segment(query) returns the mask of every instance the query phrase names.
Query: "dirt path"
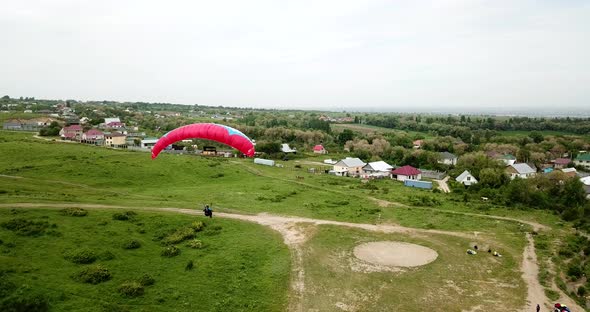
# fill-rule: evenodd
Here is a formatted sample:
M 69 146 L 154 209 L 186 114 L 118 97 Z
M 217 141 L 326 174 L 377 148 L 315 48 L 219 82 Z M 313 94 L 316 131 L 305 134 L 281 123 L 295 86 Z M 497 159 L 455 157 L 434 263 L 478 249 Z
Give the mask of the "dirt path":
M 449 178 L 448 176 L 441 180 L 433 180 L 436 181 L 438 183 L 439 189 L 445 193 L 450 193 L 450 190 L 447 184 Z
M 303 267 L 303 254 L 302 245 L 308 238 L 305 231 L 301 228 L 300 224 L 324 225 L 332 225 L 363 229 L 369 231 L 387 233 L 401 233 L 410 235 L 429 234 L 436 234 L 447 235 L 470 239 L 474 239 L 477 235 L 460 232 L 409 228 L 397 225 L 380 225 L 355 223 L 299 217 L 281 216 L 264 213 L 249 215 L 218 212 L 214 216 L 252 222 L 267 226 L 279 232 L 283 237 L 285 244 L 290 248 L 293 257 L 292 278 L 291 286 L 292 290 L 289 311 L 303 311 L 302 303 L 304 302 L 305 283 L 304 279 L 305 275 Z M 545 297 L 543 289 L 538 280 L 538 265 L 532 236 L 527 234 L 528 244 L 523 253 L 523 261 L 521 267 L 523 278 L 527 286 L 527 305 L 526 310 L 532 311 L 536 304 L 541 302 L 546 304 L 550 301 Z M 0 208 L 58 208 L 77 207 L 91 209 L 139 209 L 152 211 L 173 212 L 194 215 L 201 215 L 201 211 L 193 209 L 149 207 L 143 208 L 94 204 L 59 203 L 14 203 L 12 204 L 0 204 Z M 509 218 L 498 218 L 530 224 L 525 221 Z M 534 228 L 542 228 L 545 226 L 539 225 Z
M 528 289 L 527 292 L 527 302 L 526 311 L 535 311 L 536 305 L 539 304 L 547 309 L 552 308 L 549 300 L 546 296 L 543 288 L 538 279 L 539 268 L 535 251 L 534 241 L 531 234 L 526 233 L 527 245 L 524 250 L 523 255 L 522 263 L 521 265 L 522 277 L 526 284 Z

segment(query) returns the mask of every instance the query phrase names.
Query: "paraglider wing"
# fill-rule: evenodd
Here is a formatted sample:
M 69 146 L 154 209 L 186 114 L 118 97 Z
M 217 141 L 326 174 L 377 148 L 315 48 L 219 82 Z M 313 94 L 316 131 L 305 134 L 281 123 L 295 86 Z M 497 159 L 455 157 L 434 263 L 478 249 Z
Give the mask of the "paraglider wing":
M 195 124 L 187 125 L 175 129 L 169 132 L 159 139 L 152 149 L 152 159 L 155 159 L 162 150 L 172 143 L 182 140 L 192 138 L 205 139 L 214 141 L 228 145 L 238 150 L 249 157 L 253 156 L 255 151 L 253 143 L 248 137 L 238 130 L 224 125 L 209 123 L 199 123 Z

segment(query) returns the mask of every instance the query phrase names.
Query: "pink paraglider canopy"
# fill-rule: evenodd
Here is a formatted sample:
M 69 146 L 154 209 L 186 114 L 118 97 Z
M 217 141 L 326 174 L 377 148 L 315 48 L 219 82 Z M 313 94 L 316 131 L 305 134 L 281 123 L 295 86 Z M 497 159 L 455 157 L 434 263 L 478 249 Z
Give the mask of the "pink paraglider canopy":
M 248 137 L 238 130 L 227 126 L 211 123 L 199 123 L 195 124 L 187 125 L 175 129 L 169 132 L 159 139 L 152 149 L 152 159 L 155 159 L 161 151 L 169 145 L 175 142 L 186 139 L 194 138 L 211 140 L 228 145 L 238 150 L 249 157 L 253 157 L 255 152 L 253 143 Z

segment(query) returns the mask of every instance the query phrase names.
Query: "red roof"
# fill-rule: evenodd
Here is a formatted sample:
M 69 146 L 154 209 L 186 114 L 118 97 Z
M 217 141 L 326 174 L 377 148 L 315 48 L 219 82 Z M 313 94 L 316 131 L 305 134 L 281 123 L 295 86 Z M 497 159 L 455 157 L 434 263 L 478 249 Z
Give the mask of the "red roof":
M 562 165 L 566 165 L 570 163 L 571 161 L 571 159 L 567 158 L 557 158 L 556 160 L 555 158 L 554 164 Z
M 392 173 L 392 174 L 397 175 L 402 175 L 409 176 L 421 174 L 421 171 L 411 166 L 407 165 L 407 166 L 400 167 L 393 170 Z
M 415 140 L 414 142 L 413 140 L 413 145 L 420 146 L 423 144 L 423 140 Z
M 81 131 L 82 129 L 83 128 L 79 125 L 70 125 L 72 126 L 65 127 L 64 130 L 67 131 Z
M 315 151 L 319 151 L 324 150 L 324 147 L 321 145 L 318 145 L 314 146 L 313 150 Z
M 85 133 L 87 134 L 85 135 L 103 135 L 103 132 L 95 129 L 91 129 Z

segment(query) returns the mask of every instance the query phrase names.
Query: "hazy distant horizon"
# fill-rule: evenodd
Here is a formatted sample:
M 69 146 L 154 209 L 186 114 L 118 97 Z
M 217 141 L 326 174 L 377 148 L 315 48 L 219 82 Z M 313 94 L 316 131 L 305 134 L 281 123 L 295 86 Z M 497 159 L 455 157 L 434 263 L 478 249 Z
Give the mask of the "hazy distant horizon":
M 34 96 L 38 98 L 109 99 L 236 107 L 399 112 L 541 112 L 549 114 L 589 114 L 590 100 L 590 2 L 577 0 L 551 1 L 480 1 L 476 0 L 396 1 L 375 0 L 277 1 L 176 1 L 171 3 L 149 0 L 114 1 L 40 0 L 6 2 L 0 14 L 0 34 L 3 44 L 0 54 L 0 92 L 13 96 Z

